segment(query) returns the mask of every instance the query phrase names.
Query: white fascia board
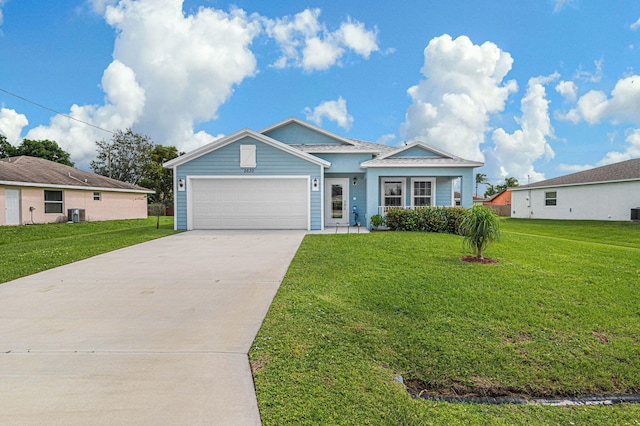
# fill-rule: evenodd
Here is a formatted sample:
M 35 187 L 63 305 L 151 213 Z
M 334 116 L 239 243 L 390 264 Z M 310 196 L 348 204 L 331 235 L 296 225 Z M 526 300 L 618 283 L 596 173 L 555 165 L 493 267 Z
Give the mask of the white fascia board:
M 218 140 L 167 162 L 162 165 L 166 168 L 174 168 L 183 164 L 201 156 L 207 154 L 239 140 L 245 137 L 249 137 L 306 160 L 318 165 L 325 167 L 330 167 L 331 163 L 327 161 L 289 146 L 285 144 L 249 129 L 244 129 L 233 134 Z
M 259 133 L 263 134 L 284 126 L 291 123 L 295 123 L 324 135 L 340 141 L 352 146 L 357 146 L 357 144 L 353 142 L 348 139 L 306 122 L 303 121 L 294 117 L 291 117 L 268 127 L 260 131 Z
M 58 189 L 64 189 L 77 190 L 90 191 L 113 192 L 138 193 L 151 194 L 156 192 L 152 190 L 138 190 L 122 188 L 106 188 L 106 187 L 80 186 L 41 183 L 8 181 L 0 181 L 0 185 L 23 187 L 51 188 Z
M 515 191 L 533 190 L 542 189 L 556 188 L 565 187 L 570 187 L 590 185 L 610 184 L 615 183 L 640 182 L 640 179 L 635 178 L 635 179 L 614 180 L 606 181 L 585 182 L 581 183 L 564 184 L 548 185 L 535 186 L 535 187 L 530 186 L 526 186 L 509 188 L 510 190 Z
M 427 168 L 457 168 L 455 167 L 464 168 L 475 168 L 484 166 L 484 163 L 478 162 L 463 163 L 447 164 L 366 164 L 367 162 L 361 163 L 361 168 Z

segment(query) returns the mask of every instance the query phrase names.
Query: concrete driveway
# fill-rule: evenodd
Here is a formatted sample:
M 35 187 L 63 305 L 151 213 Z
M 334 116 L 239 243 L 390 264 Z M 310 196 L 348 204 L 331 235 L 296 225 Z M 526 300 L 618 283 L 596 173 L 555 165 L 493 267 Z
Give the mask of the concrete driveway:
M 107 424 L 175 424 L 258 425 L 260 420 L 247 353 L 286 271 L 304 235 L 304 231 L 192 231 L 129 247 L 0 285 L 0 424 L 61 424 L 68 425 Z

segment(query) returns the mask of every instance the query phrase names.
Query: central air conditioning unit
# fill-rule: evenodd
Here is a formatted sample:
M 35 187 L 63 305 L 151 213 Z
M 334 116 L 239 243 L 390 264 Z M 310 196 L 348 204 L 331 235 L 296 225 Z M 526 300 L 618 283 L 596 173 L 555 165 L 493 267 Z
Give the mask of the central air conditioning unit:
M 68 209 L 68 215 L 67 213 L 68 221 L 68 222 L 77 223 L 81 222 L 85 222 L 85 209 L 73 208 L 72 209 Z

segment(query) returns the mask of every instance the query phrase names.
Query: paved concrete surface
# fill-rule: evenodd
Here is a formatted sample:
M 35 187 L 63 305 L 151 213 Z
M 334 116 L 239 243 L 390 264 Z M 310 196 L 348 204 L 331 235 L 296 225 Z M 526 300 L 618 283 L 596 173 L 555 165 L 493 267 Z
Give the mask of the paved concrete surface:
M 0 425 L 78 425 L 115 424 L 158 425 L 163 424 L 260 425 L 260 418 L 247 353 L 286 271 L 304 235 L 303 231 L 191 231 L 112 252 L 0 285 Z

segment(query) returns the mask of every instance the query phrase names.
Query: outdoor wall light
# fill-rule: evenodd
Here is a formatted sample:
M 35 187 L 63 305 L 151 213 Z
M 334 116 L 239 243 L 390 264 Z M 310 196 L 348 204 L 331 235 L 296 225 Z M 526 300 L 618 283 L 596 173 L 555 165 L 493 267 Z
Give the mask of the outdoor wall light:
M 355 186 L 357 183 L 357 177 L 354 177 L 353 180 L 353 185 Z

